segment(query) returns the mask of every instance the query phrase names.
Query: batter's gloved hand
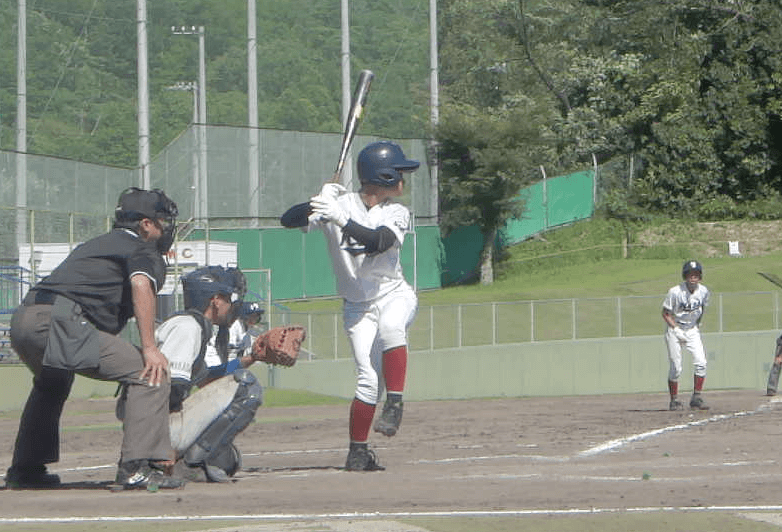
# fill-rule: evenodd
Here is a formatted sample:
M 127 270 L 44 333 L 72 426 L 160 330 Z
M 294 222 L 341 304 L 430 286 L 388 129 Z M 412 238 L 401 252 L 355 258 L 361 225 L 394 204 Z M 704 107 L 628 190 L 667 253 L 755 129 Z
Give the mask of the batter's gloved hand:
M 251 355 L 254 361 L 258 361 L 290 367 L 294 365 L 299 355 L 301 344 L 306 337 L 306 333 L 304 327 L 297 325 L 289 325 L 276 327 L 257 337 L 252 344 Z
M 339 205 L 335 199 L 327 198 L 320 196 L 316 196 L 310 199 L 310 204 L 313 210 L 313 215 L 319 215 L 323 218 L 331 221 L 343 228 L 347 224 L 349 217 Z
M 338 183 L 333 183 L 329 182 L 324 184 L 320 192 L 319 196 L 323 198 L 327 198 L 335 200 L 343 193 L 347 192 L 347 189 L 342 185 Z

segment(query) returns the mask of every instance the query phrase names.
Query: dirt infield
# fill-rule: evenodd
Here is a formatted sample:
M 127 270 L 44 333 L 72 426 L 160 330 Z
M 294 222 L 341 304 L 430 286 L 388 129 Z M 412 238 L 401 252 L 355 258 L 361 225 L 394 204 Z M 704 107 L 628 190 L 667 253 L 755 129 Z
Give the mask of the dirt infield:
M 188 484 L 184 489 L 168 492 L 114 492 L 109 489 L 118 455 L 120 432 L 110 399 L 68 401 L 63 421 L 61 462 L 51 468 L 62 476 L 66 489 L 43 491 L 0 491 L 2 519 L 119 516 L 200 516 L 377 514 L 471 512 L 551 511 L 683 507 L 772 507 L 782 504 L 782 473 L 778 449 L 782 423 L 782 404 L 755 390 L 707 392 L 710 411 L 668 412 L 666 394 L 416 402 L 406 404 L 402 429 L 392 440 L 373 433 L 370 440 L 386 472 L 350 473 L 342 470 L 346 454 L 348 405 L 261 408 L 255 422 L 236 440 L 244 456 L 244 468 L 231 484 Z M 10 463 L 19 412 L 0 414 L 0 467 L 3 473 Z M 248 505 L 248 493 L 255 504 Z

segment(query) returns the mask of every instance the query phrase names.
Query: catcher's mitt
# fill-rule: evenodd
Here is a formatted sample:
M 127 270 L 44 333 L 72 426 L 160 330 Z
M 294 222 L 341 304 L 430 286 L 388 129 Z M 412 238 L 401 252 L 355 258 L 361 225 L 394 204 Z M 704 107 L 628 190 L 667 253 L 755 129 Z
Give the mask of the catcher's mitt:
M 252 358 L 257 361 L 286 366 L 290 367 L 294 365 L 297 359 L 302 341 L 306 338 L 306 333 L 304 327 L 297 325 L 289 325 L 276 327 L 257 337 L 253 343 L 252 348 Z

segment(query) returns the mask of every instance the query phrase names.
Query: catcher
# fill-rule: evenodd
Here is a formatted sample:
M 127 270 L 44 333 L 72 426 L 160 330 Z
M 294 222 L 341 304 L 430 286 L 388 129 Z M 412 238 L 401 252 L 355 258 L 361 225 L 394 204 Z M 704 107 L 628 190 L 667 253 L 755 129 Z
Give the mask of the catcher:
M 296 361 L 305 330 L 299 326 L 278 327 L 257 338 L 249 354 L 228 360 L 226 348 L 218 350 L 221 360 L 219 365 L 207 366 L 204 360 L 207 344 L 213 334 L 213 325 L 224 330 L 231 325 L 242 307 L 247 281 L 239 269 L 208 265 L 182 277 L 185 311 L 171 316 L 156 330 L 156 339 L 160 350 L 169 361 L 171 374 L 170 414 L 169 423 L 172 446 L 176 454 L 174 476 L 193 481 L 225 482 L 241 468 L 241 454 L 232 441 L 252 420 L 262 401 L 262 386 L 247 368 L 256 361 L 292 366 Z

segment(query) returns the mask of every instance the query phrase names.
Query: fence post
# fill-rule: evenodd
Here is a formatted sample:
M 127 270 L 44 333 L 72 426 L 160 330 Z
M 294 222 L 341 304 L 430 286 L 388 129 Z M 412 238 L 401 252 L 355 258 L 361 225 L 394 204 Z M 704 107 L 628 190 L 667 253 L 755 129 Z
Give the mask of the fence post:
M 457 347 L 460 348 L 462 347 L 462 306 L 460 303 L 457 307 Z
M 497 315 L 496 317 L 497 309 L 497 304 L 493 301 L 491 305 L 492 313 L 492 345 L 497 345 Z
M 721 292 L 719 295 L 719 332 L 723 332 L 723 295 Z
M 335 312 L 333 315 L 333 340 L 334 356 L 334 360 L 338 360 L 338 317 Z
M 621 296 L 618 296 L 617 299 L 617 337 L 623 337 L 622 327 L 623 329 L 622 318 L 622 313 Z
M 533 342 L 535 341 L 535 330 L 534 323 L 535 325 L 534 308 L 534 301 L 530 301 L 530 341 Z
M 434 306 L 429 306 L 429 323 L 430 321 L 429 331 L 430 351 L 434 351 Z
M 573 340 L 577 339 L 577 312 L 576 299 L 572 297 L 571 301 L 572 309 L 572 338 Z

